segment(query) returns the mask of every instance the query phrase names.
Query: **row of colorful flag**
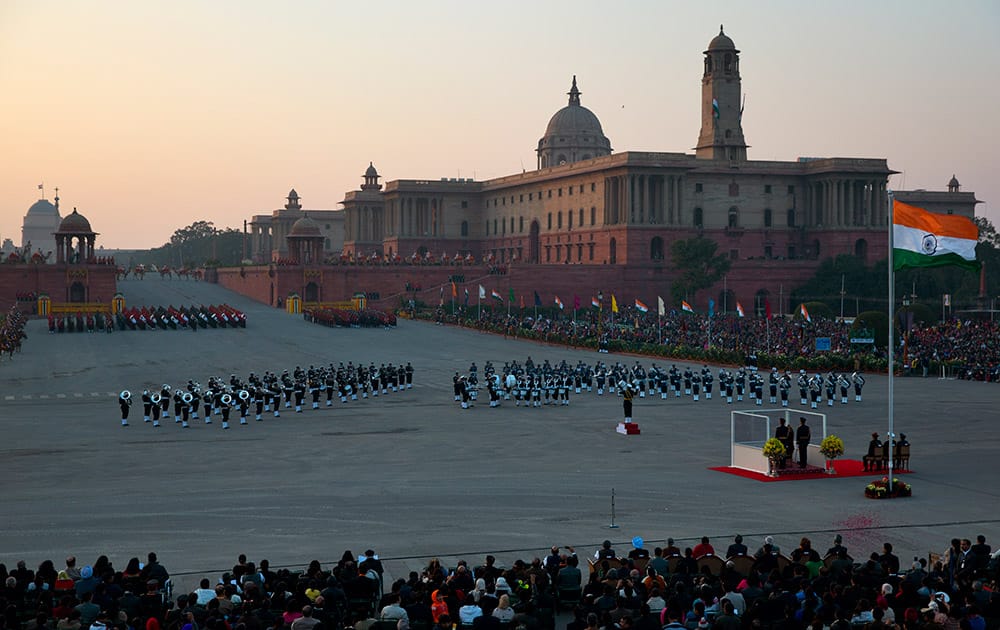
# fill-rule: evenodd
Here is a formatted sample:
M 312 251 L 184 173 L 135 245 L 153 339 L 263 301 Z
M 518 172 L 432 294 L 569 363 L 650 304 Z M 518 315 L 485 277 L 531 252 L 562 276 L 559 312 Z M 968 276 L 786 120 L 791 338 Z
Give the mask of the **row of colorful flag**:
M 635 298 L 633 307 L 640 313 L 647 314 L 650 309 L 641 299 Z M 666 305 L 662 297 L 657 296 L 657 313 L 661 316 L 666 314 Z M 683 312 L 696 313 L 695 309 L 686 300 L 682 300 L 680 307 Z M 804 303 L 799 306 L 800 315 L 807 321 L 811 322 L 811 317 Z M 504 303 L 504 298 L 501 293 L 494 289 L 490 289 L 490 298 Z M 620 313 L 619 305 L 616 296 L 611 294 L 611 312 Z M 741 303 L 737 300 L 735 309 L 738 317 L 743 318 L 747 315 Z M 711 299 L 708 302 L 708 317 L 715 317 L 715 301 Z M 486 288 L 482 285 L 478 285 L 478 296 L 480 300 L 487 298 Z M 765 299 L 765 318 L 772 319 L 772 313 L 769 301 Z M 603 303 L 596 297 L 591 296 L 591 307 L 600 309 Z M 581 308 L 581 300 L 578 295 L 574 295 L 573 304 L 574 311 Z M 561 310 L 565 310 L 565 303 L 556 295 L 553 302 Z M 534 291 L 534 306 L 544 306 L 538 292 Z M 451 282 L 452 298 L 458 298 L 458 290 L 456 282 Z M 509 303 L 513 305 L 516 301 L 514 290 L 509 288 Z M 519 307 L 524 308 L 526 303 L 522 294 Z M 467 287 L 464 292 L 466 302 L 470 299 Z

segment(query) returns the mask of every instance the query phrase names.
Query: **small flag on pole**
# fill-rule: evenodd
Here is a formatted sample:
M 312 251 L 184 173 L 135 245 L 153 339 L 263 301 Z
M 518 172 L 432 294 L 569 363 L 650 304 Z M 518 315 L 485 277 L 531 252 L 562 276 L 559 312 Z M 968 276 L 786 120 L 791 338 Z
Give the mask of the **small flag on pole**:
M 681 303 L 682 311 L 693 313 L 694 311 L 690 304 L 685 301 L 682 300 L 682 305 Z
M 635 303 L 635 307 L 639 312 L 644 313 L 648 313 L 648 307 L 640 300 L 636 297 Z
M 708 314 L 709 318 L 715 317 L 714 316 L 715 310 L 714 312 L 715 303 L 713 299 L 709 299 L 708 306 L 709 306 L 708 310 Z
M 534 306 L 541 306 L 542 302 L 540 297 L 537 291 L 534 291 Z
M 38 187 L 39 190 L 43 190 L 44 189 L 44 185 L 43 184 L 39 184 Z
M 464 297 L 465 305 L 467 306 L 469 302 L 469 292 L 468 288 L 464 288 Z
M 481 285 L 480 284 L 478 288 L 479 292 L 478 295 L 479 299 L 485 299 L 486 297 L 486 292 L 485 288 Z
M 658 296 L 657 298 L 658 302 L 658 315 L 661 316 L 665 315 L 665 304 L 662 298 L 663 297 Z
M 515 293 L 512 287 L 509 287 L 509 301 L 511 304 L 515 302 Z
M 811 322 L 811 318 L 807 309 L 804 303 L 800 303 L 800 313 L 803 319 L 804 319 L 808 322 Z
M 499 293 L 495 290 L 491 290 L 491 297 L 498 300 L 503 301 L 503 298 L 500 293 Z
M 562 302 L 558 296 L 555 296 L 554 300 L 555 304 L 559 307 L 560 311 L 564 309 L 564 306 Z
M 741 319 L 745 317 L 745 312 L 740 302 L 738 301 L 737 300 L 736 307 L 736 311 L 738 315 Z
M 591 303 L 593 308 L 600 308 L 600 302 L 594 297 L 591 298 Z
M 772 317 L 772 313 L 771 306 L 769 301 L 766 297 L 764 301 L 765 311 L 765 316 L 769 321 Z
M 944 294 L 943 298 L 945 298 L 943 302 L 945 307 L 950 307 L 951 305 L 951 295 L 949 294 Z
M 580 308 L 581 303 L 580 298 L 578 295 L 574 295 L 574 310 L 576 310 Z
M 611 297 L 612 312 L 614 313 L 618 313 L 619 311 L 616 299 L 613 293 Z
M 452 296 L 453 298 L 457 297 L 457 286 L 456 284 L 453 280 L 451 283 Z
M 520 297 L 520 308 L 523 310 L 525 307 L 525 303 L 524 296 L 523 293 Z

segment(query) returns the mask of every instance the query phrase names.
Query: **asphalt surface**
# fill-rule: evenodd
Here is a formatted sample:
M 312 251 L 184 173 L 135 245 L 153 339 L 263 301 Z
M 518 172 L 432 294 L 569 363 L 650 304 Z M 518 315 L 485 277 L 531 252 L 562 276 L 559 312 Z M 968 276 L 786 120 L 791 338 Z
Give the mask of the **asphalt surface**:
M 248 312 L 247 329 L 49 334 L 45 321 L 30 321 L 22 354 L 0 362 L 0 506 L 0 563 L 56 561 L 74 553 L 84 565 L 106 553 L 117 567 L 154 549 L 184 589 L 233 566 L 239 552 L 282 568 L 337 560 L 344 550 L 376 549 L 392 578 L 423 567 L 431 556 L 451 565 L 461 557 L 476 565 L 490 552 L 504 564 L 543 555 L 550 545 L 572 545 L 589 556 L 605 537 L 625 551 L 635 535 L 652 547 L 671 535 L 684 547 L 706 534 L 723 550 L 737 532 L 755 549 L 769 533 L 788 552 L 807 534 L 822 551 L 838 532 L 857 559 L 891 541 L 902 560 L 943 550 L 950 538 L 984 534 L 995 546 L 1000 536 L 1000 468 L 997 464 L 999 385 L 933 379 L 895 379 L 895 427 L 912 441 L 913 498 L 878 502 L 863 498 L 866 477 L 763 483 L 707 469 L 729 463 L 730 412 L 741 407 L 710 401 L 636 399 L 634 416 L 643 434 L 627 437 L 614 432 L 622 408 L 615 396 L 573 395 L 568 407 L 490 409 L 485 402 L 464 412 L 452 400 L 451 374 L 488 361 L 635 361 L 635 357 L 598 354 L 402 319 L 396 329 L 328 329 L 248 300 L 215 285 L 150 277 L 120 283 L 129 305 L 231 304 Z M 170 420 L 157 430 L 142 422 L 142 406 L 134 405 L 129 428 L 121 428 L 116 394 L 171 384 L 295 368 L 340 362 L 413 363 L 416 383 L 412 390 L 282 417 L 223 431 L 218 421 L 184 430 Z M 871 432 L 887 430 L 887 379 L 869 375 L 863 403 L 829 408 L 828 429 L 846 440 L 848 456 L 860 460 Z

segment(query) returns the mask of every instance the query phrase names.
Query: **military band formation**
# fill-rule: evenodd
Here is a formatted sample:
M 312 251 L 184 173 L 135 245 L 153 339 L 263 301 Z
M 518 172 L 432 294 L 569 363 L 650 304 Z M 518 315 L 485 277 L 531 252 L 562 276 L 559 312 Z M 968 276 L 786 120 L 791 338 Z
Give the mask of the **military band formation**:
M 383 364 L 377 367 L 373 363 L 366 367 L 349 362 L 338 366 L 296 368 L 290 373 L 286 369 L 279 375 L 268 370 L 261 375 L 251 372 L 245 380 L 233 374 L 227 382 L 217 377 L 210 377 L 205 387 L 191 379 L 184 386 L 173 388 L 168 384 L 152 389 L 144 389 L 140 397 L 143 410 L 143 421 L 157 427 L 173 418 L 173 423 L 187 429 L 194 420 L 210 426 L 215 418 L 221 419 L 221 429 L 228 429 L 232 418 L 238 418 L 240 425 L 248 426 L 251 415 L 255 421 L 263 421 L 266 414 L 279 419 L 282 408 L 300 414 L 307 406 L 313 410 L 332 407 L 336 398 L 342 403 L 375 398 L 413 388 L 413 366 L 408 362 L 404 365 Z M 121 414 L 121 426 L 127 427 L 133 399 L 132 391 L 124 390 L 117 396 Z
M 750 365 L 736 369 L 719 368 L 716 374 L 706 365 L 699 369 L 686 366 L 682 369 L 673 364 L 667 369 L 653 364 L 647 369 L 638 361 L 630 367 L 618 362 L 610 365 L 600 361 L 592 366 L 579 361 L 574 367 L 563 361 L 553 366 L 548 360 L 536 365 L 529 356 L 523 364 L 515 361 L 506 362 L 499 370 L 487 360 L 481 378 L 478 367 L 473 362 L 466 375 L 453 375 L 454 399 L 464 410 L 475 406 L 481 389 L 486 389 L 490 408 L 499 407 L 502 401 L 513 401 L 516 407 L 566 406 L 570 404 L 570 394 L 593 393 L 597 395 L 630 395 L 637 398 L 658 397 L 662 400 L 686 397 L 695 402 L 712 399 L 713 395 L 729 404 L 746 400 L 762 407 L 766 396 L 769 404 L 788 408 L 797 387 L 800 405 L 816 409 L 825 403 L 829 407 L 848 404 L 852 388 L 855 402 L 861 403 L 865 377 L 857 372 L 850 374 L 834 372 L 809 374 L 803 369 L 796 375 L 773 368 L 767 374 Z

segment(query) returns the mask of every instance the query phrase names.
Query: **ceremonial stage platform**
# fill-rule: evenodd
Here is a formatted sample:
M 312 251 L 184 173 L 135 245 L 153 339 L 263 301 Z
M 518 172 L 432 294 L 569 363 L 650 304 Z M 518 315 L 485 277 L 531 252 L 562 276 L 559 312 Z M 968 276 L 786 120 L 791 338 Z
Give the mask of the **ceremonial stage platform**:
M 48 334 L 45 320 L 30 321 L 22 354 L 0 363 L 4 521 L 0 558 L 10 567 L 23 558 L 29 566 L 74 554 L 85 564 L 107 553 L 117 567 L 154 549 L 183 588 L 194 588 L 202 575 L 216 579 L 244 552 L 254 561 L 267 558 L 273 567 L 303 566 L 315 558 L 327 566 L 347 550 L 376 549 L 392 579 L 421 568 L 434 556 L 450 567 L 461 557 L 474 564 L 492 552 L 501 564 L 543 555 L 551 545 L 571 545 L 587 557 L 607 538 L 624 552 L 635 535 L 652 548 L 672 536 L 682 548 L 708 535 L 718 548 L 738 532 L 754 548 L 769 534 L 784 548 L 794 548 L 805 534 L 819 547 L 840 532 L 854 557 L 863 557 L 890 540 L 902 559 L 942 551 L 951 537 L 984 536 L 999 541 L 1000 468 L 994 465 L 1000 427 L 994 420 L 1000 389 L 994 384 L 916 378 L 895 380 L 896 430 L 907 433 L 919 470 L 906 476 L 915 491 L 908 501 L 872 501 L 864 498 L 864 475 L 797 479 L 797 483 L 761 483 L 708 469 L 730 464 L 730 407 L 720 400 L 635 398 L 633 416 L 642 434 L 623 436 L 614 431 L 623 409 L 620 397 L 573 394 L 569 406 L 460 408 L 453 400 L 452 375 L 490 360 L 499 367 L 509 360 L 651 363 L 649 359 L 550 346 L 457 328 L 401 319 L 394 330 L 320 327 L 208 283 L 147 277 L 119 283 L 129 306 L 227 303 L 247 313 L 247 328 L 163 334 Z M 218 423 L 183 430 L 169 421 L 157 431 L 142 422 L 141 406 L 132 408 L 131 427 L 120 427 L 117 394 L 128 388 L 137 399 L 143 388 L 272 371 L 340 362 L 413 363 L 415 386 L 410 391 L 257 422 L 222 431 Z M 886 378 L 868 374 L 863 401 L 827 409 L 829 431 L 843 438 L 847 451 L 837 468 L 864 455 L 872 431 L 886 431 Z M 617 529 L 609 529 L 613 491 Z

